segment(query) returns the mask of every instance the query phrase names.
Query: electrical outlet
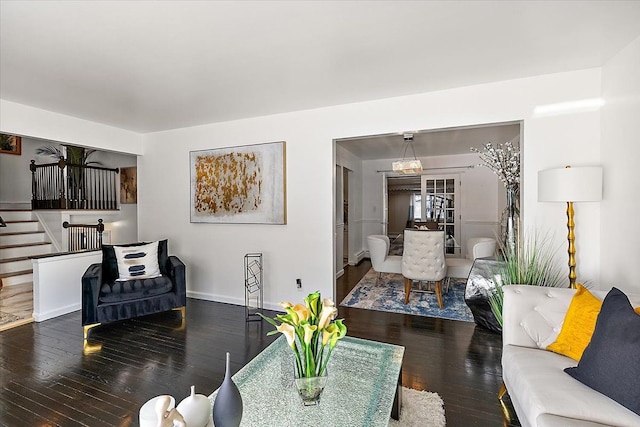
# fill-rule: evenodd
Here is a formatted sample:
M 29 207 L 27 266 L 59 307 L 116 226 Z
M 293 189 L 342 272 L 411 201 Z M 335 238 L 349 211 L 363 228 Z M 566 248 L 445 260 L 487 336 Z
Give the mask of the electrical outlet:
M 296 283 L 297 289 L 302 289 L 302 286 L 301 279 L 297 278 L 299 279 L 296 279 Z

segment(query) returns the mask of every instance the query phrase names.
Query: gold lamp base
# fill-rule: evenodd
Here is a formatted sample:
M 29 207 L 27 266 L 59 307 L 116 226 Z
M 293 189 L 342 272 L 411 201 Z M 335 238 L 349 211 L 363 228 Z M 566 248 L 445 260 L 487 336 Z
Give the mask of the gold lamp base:
M 569 269 L 569 274 L 570 288 L 576 289 L 576 271 L 575 273 L 576 266 L 575 255 L 576 251 L 575 246 L 575 235 L 574 231 L 575 227 L 574 218 L 574 213 L 573 202 L 567 202 L 567 217 L 568 239 L 568 251 L 569 259 L 568 263 Z

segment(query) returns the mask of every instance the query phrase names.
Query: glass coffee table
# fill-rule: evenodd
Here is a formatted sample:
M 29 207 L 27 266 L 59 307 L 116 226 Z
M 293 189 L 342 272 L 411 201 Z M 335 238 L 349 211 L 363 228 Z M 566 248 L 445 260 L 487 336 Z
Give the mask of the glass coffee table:
M 404 347 L 373 341 L 349 337 L 343 338 L 334 349 L 327 368 L 329 379 L 317 406 L 303 406 L 294 383 L 293 373 L 294 367 L 293 353 L 282 335 L 232 377 L 239 389 L 243 400 L 243 416 L 241 426 L 279 426 L 307 425 L 332 427 L 337 426 L 387 426 L 391 415 L 398 418 L 401 401 L 400 391 L 401 371 Z M 209 397 L 215 401 L 215 392 Z

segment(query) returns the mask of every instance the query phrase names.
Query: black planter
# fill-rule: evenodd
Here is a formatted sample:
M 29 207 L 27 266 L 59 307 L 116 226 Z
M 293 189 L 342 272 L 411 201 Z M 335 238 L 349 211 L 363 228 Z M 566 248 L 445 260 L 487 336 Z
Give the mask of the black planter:
M 502 329 L 490 307 L 488 296 L 495 287 L 493 279 L 499 268 L 502 262 L 493 258 L 479 258 L 474 261 L 467 283 L 465 293 L 465 302 L 471 310 L 475 323 L 480 326 L 495 332 L 501 333 Z

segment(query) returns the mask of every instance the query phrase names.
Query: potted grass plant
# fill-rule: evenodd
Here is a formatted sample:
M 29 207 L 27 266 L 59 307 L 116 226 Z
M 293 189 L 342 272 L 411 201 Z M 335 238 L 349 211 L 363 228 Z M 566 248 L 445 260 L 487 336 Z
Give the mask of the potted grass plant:
M 513 284 L 522 284 L 538 286 L 563 287 L 565 279 L 561 267 L 554 261 L 556 249 L 552 247 L 552 240 L 548 233 L 542 236 L 536 232 L 525 237 L 522 242 L 518 241 L 513 248 L 502 243 L 500 245 L 500 250 L 502 261 L 495 270 L 494 277 L 495 288 L 489 291 L 488 299 L 492 311 L 498 322 L 502 327 L 502 317 L 503 295 L 502 286 Z

